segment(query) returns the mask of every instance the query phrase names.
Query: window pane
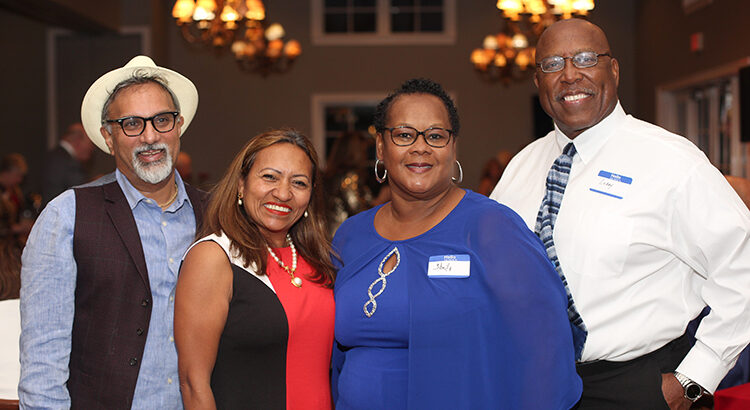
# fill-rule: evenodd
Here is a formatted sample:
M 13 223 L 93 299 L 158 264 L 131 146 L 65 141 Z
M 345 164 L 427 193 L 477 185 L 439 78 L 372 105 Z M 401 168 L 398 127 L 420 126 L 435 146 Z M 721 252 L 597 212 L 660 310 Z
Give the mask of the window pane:
M 393 36 L 403 36 L 408 39 L 413 38 L 419 42 L 424 39 L 447 38 L 446 27 L 453 26 L 454 13 L 449 13 L 446 4 L 455 4 L 458 0 L 323 0 L 324 7 L 319 9 L 322 13 L 315 17 L 323 20 L 322 34 L 326 42 L 330 41 L 348 43 L 354 40 L 355 44 L 361 37 L 369 39 L 373 36 L 384 39 Z M 353 37 L 341 36 L 348 33 Z M 330 32 L 331 36 L 325 37 L 326 33 Z M 383 20 L 390 19 L 388 23 Z
M 358 106 L 354 107 L 354 111 L 356 119 L 355 125 L 355 129 L 362 130 L 367 130 L 370 125 L 373 124 L 374 114 L 374 106 Z
M 353 30 L 355 32 L 376 32 L 376 15 L 373 13 L 355 13 L 353 21 L 354 25 Z
M 326 131 L 343 131 L 347 129 L 347 121 L 346 121 L 349 116 L 349 111 L 348 107 L 336 106 L 327 106 L 325 109 L 325 115 Z
M 443 17 L 442 13 L 422 13 L 420 16 L 420 31 L 427 32 L 439 32 L 443 30 Z
M 391 28 L 392 32 L 411 32 L 415 31 L 414 18 L 414 13 L 400 13 L 398 14 L 392 14 L 391 23 Z
M 347 15 L 342 13 L 327 13 L 325 16 L 325 32 L 330 33 L 336 33 L 347 32 Z

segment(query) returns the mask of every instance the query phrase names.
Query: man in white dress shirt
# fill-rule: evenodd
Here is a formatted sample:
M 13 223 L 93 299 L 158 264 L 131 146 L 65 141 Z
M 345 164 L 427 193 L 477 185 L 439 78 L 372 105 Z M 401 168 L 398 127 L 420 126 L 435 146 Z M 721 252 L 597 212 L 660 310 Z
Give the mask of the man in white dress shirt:
M 588 332 L 578 369 L 585 385 L 579 408 L 659 408 L 688 409 L 695 401 L 708 399 L 750 339 L 750 213 L 717 169 L 713 167 L 703 153 L 686 139 L 626 114 L 618 101 L 619 66 L 601 29 L 585 20 L 558 21 L 544 32 L 537 45 L 535 79 L 543 109 L 554 119 L 556 129 L 528 146 L 513 159 L 490 197 L 514 209 L 534 231 L 549 169 L 568 143 L 573 142 L 576 151 L 553 233 L 554 247 L 573 299 Z M 684 335 L 687 323 L 707 305 L 713 309 L 697 329 L 697 343 L 691 348 Z

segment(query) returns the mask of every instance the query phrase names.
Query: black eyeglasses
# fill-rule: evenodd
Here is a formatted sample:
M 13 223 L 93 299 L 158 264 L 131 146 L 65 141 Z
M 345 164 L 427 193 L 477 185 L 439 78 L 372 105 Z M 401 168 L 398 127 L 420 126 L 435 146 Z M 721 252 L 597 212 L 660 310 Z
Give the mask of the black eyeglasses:
M 536 64 L 544 73 L 551 73 L 563 70 L 565 66 L 565 60 L 570 59 L 574 66 L 578 68 L 588 68 L 597 65 L 599 57 L 604 56 L 612 57 L 609 53 L 598 53 L 590 51 L 584 51 L 578 53 L 571 57 L 553 56 L 547 57 L 541 60 L 541 62 Z
M 173 130 L 175 126 L 177 116 L 181 113 L 177 112 L 163 112 L 147 118 L 136 116 L 131 116 L 113 120 L 106 120 L 107 123 L 118 123 L 125 135 L 132 137 L 140 136 L 145 129 L 147 121 L 150 121 L 154 129 L 162 134 Z
M 431 127 L 423 131 L 419 131 L 413 127 L 407 126 L 398 126 L 400 127 L 386 128 L 384 129 L 390 132 L 391 139 L 396 146 L 409 146 L 415 143 L 419 136 L 422 135 L 426 143 L 433 147 L 439 148 L 444 147 L 448 144 L 454 131 L 438 127 Z

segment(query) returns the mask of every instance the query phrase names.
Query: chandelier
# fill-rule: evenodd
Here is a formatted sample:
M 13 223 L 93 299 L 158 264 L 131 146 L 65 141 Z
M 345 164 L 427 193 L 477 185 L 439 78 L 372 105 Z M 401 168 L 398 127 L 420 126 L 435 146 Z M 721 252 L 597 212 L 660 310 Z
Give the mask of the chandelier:
M 265 20 L 265 9 L 262 0 L 176 0 L 171 13 L 181 30 L 183 36 L 190 44 L 199 44 L 213 48 L 220 52 L 228 47 L 243 70 L 259 73 L 264 76 L 274 72 L 282 73 L 288 70 L 302 51 L 300 43 L 294 39 L 284 42 L 285 31 L 281 24 L 275 23 L 268 25 Z
M 535 63 L 535 46 L 540 35 L 548 26 L 559 20 L 575 17 L 583 17 L 594 8 L 594 0 L 497 0 L 497 8 L 503 12 L 504 22 L 504 27 L 498 34 L 485 36 L 482 47 L 472 51 L 470 58 L 471 62 L 481 78 L 490 82 L 502 82 L 506 85 L 513 81 L 520 81 L 527 78 L 534 72 L 533 68 Z

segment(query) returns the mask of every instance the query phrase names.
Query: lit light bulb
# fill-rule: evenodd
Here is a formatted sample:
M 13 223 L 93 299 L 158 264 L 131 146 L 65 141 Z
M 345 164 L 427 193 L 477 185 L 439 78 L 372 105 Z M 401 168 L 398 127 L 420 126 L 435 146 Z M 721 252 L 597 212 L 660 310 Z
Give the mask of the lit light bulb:
M 288 41 L 284 48 L 284 55 L 288 58 L 293 59 L 299 56 L 302 51 L 300 43 L 296 40 L 293 39 Z
M 282 38 L 285 34 L 285 32 L 282 25 L 278 23 L 273 23 L 266 29 L 265 34 L 266 40 L 271 41 L 276 40 Z
M 211 20 L 215 18 L 216 3 L 212 0 L 197 0 L 193 14 L 193 19 L 197 21 L 206 20 Z
M 172 16 L 176 19 L 181 23 L 185 23 L 190 22 L 192 17 L 195 6 L 195 2 L 192 0 L 177 0 L 174 5 L 172 11 Z
M 220 16 L 221 20 L 225 22 L 235 22 L 239 20 L 241 18 L 238 12 L 233 8 L 229 5 L 227 5 L 229 4 L 225 5 Z
M 507 63 L 507 60 L 504 55 L 500 54 L 497 54 L 493 62 L 495 66 L 501 67 L 505 67 Z
M 263 3 L 259 0 L 246 0 L 246 4 L 247 10 L 245 17 L 251 20 L 261 21 L 265 19 L 265 9 Z
M 528 47 L 528 41 L 526 37 L 522 34 L 520 33 L 516 33 L 512 38 L 511 43 L 512 47 L 516 48 L 517 49 L 522 49 Z

